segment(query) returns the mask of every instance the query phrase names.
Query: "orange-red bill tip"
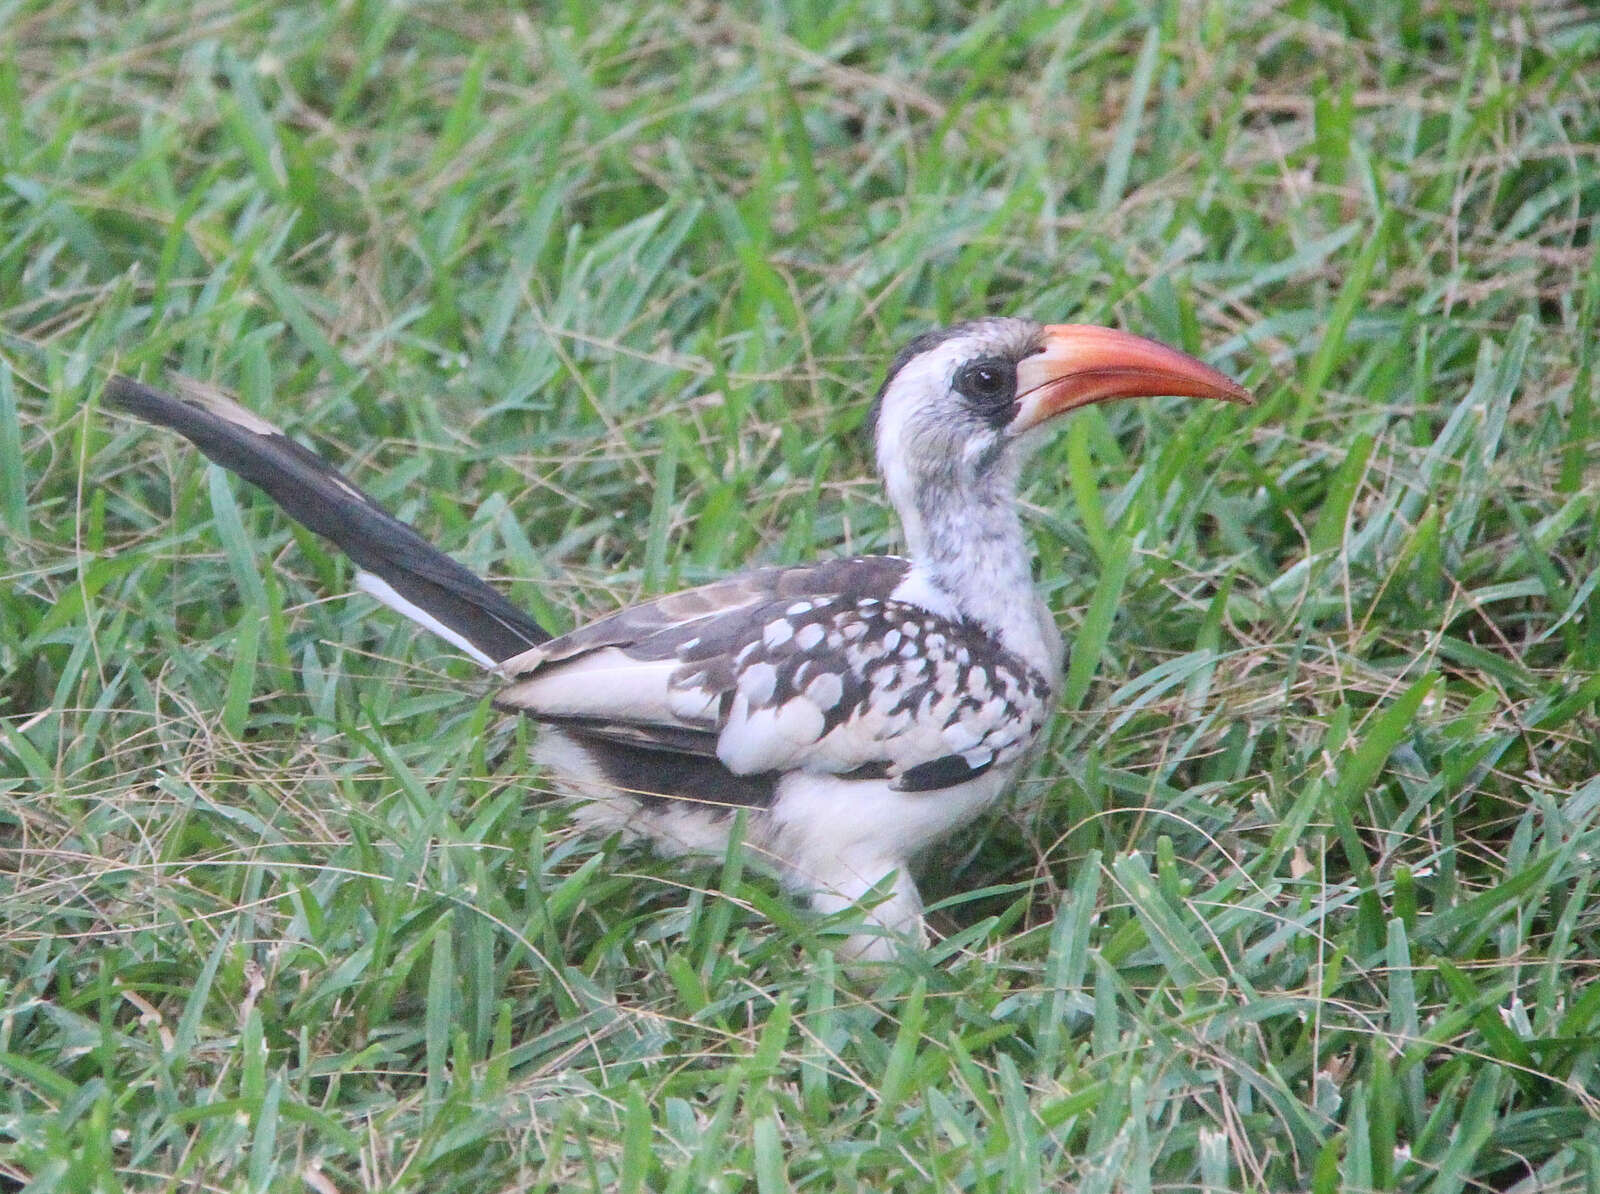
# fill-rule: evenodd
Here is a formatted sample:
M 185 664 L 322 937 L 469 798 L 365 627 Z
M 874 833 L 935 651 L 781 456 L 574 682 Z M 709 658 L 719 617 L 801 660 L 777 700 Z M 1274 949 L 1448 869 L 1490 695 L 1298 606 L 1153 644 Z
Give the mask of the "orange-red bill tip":
M 1020 361 L 1018 368 L 1018 412 L 1011 427 L 1025 431 L 1051 418 L 1086 405 L 1134 397 L 1175 396 L 1213 399 L 1249 405 L 1254 401 L 1249 392 L 1226 375 L 1187 354 L 1156 341 L 1114 329 L 1090 325 L 1064 324 L 1045 327 L 1042 350 Z

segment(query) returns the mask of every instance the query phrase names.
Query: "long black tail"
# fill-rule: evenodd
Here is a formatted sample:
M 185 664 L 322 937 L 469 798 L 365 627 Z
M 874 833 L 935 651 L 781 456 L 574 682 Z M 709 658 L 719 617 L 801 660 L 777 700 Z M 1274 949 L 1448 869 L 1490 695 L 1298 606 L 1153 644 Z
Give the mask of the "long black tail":
M 357 586 L 465 651 L 488 667 L 551 639 L 551 635 L 478 576 L 425 541 L 412 527 L 391 515 L 326 462 L 262 418 L 200 384 L 179 378 L 180 396 L 173 396 L 117 374 L 106 385 L 103 398 L 112 406 L 183 435 L 213 461 L 264 490 L 292 518 L 331 541 L 358 565 Z

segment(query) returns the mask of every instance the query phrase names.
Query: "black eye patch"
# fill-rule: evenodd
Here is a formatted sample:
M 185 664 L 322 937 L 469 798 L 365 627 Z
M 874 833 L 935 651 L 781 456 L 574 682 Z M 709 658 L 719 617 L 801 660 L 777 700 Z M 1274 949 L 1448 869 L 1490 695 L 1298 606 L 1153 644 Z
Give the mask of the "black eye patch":
M 1017 379 L 1015 362 L 1000 357 L 984 357 L 967 363 L 958 368 L 952 382 L 953 388 L 973 409 L 997 427 L 1002 426 L 1012 418 L 1016 397 Z

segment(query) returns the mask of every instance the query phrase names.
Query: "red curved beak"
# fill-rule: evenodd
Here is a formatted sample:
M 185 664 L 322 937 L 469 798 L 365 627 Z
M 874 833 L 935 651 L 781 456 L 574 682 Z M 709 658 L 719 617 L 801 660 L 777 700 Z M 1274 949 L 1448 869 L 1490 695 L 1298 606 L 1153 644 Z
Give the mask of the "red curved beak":
M 1009 427 L 1015 432 L 1023 432 L 1059 415 L 1084 406 L 1126 398 L 1168 395 L 1222 400 L 1247 405 L 1254 403 L 1250 393 L 1225 375 L 1189 355 L 1155 341 L 1113 329 L 1090 325 L 1066 324 L 1045 327 L 1043 349 L 1018 364 L 1018 411 Z

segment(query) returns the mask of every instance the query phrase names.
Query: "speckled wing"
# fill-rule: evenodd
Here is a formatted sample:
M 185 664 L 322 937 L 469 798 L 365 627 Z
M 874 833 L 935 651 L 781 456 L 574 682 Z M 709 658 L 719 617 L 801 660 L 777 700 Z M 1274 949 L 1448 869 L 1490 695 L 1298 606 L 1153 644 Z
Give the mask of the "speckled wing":
M 902 791 L 948 788 L 1022 756 L 1047 715 L 1052 693 L 1048 681 L 972 624 L 952 621 L 890 596 L 907 571 L 905 560 L 869 557 L 797 569 L 764 570 L 626 610 L 511 660 L 503 667 L 512 684 L 497 697 L 498 705 L 618 743 L 716 758 L 736 776 L 800 769 L 863 778 L 888 778 Z

